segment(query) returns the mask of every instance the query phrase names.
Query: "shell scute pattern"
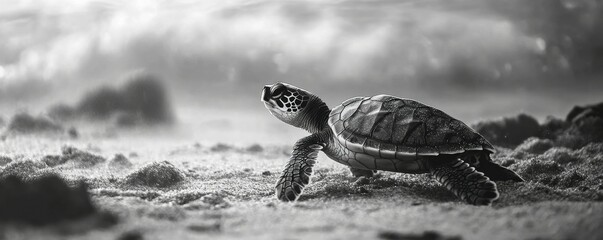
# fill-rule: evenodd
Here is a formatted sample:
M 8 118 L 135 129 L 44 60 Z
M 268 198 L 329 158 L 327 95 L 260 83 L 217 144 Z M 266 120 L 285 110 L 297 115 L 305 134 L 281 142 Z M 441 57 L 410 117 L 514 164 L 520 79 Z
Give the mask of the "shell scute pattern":
M 375 169 L 376 167 L 375 161 L 376 161 L 375 157 L 374 157 L 370 155 L 360 153 L 356 153 L 358 154 L 355 154 L 355 159 L 359 161 L 361 163 L 367 168 L 370 169 Z
M 351 103 L 358 101 L 363 99 L 363 97 L 353 97 L 355 98 L 351 98 L 345 101 L 340 105 L 343 106 L 344 106 L 344 107 L 350 104 Z
M 357 112 L 358 108 L 362 101 L 360 100 L 353 102 L 343 108 L 340 114 L 340 119 L 344 121 L 345 121 L 351 117 L 351 116 Z
M 439 110 L 409 99 L 402 99 L 387 95 L 379 95 L 371 97 L 359 97 L 350 99 L 332 110 L 329 124 L 342 143 L 349 142 L 354 151 L 359 150 L 361 145 L 364 153 L 377 157 L 407 159 L 413 156 L 435 156 L 441 154 L 455 154 L 470 150 L 487 150 L 493 152 L 494 148 L 480 135 L 460 121 L 453 118 Z
M 421 147 L 417 148 L 417 153 L 418 155 L 427 156 L 435 156 L 439 155 L 438 149 L 434 147 L 428 146 L 424 146 L 426 147 Z
M 332 110 L 329 114 L 329 118 L 330 118 L 329 120 L 330 122 L 333 116 L 341 114 L 341 110 L 342 111 L 344 107 L 340 105 L 339 107 L 332 109 Z M 338 118 L 337 120 L 339 120 Z
M 375 159 L 375 165 L 379 166 L 380 169 L 388 169 L 392 171 L 399 171 L 397 170 L 395 162 L 391 159 L 382 159 L 378 158 L 380 159 Z
M 348 165 L 355 168 L 364 169 L 368 169 L 368 167 L 358 160 L 357 156 L 355 154 L 353 157 L 352 155 L 349 161 L 348 160 Z
M 390 143 L 382 143 L 380 146 L 380 157 L 385 158 L 395 158 L 396 148 L 396 146 Z

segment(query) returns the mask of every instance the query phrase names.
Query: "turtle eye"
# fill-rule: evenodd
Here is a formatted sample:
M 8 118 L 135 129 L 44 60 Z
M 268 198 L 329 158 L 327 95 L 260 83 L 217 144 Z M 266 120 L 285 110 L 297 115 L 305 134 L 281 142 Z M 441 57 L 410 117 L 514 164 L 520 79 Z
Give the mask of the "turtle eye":
M 278 98 L 285 92 L 286 88 L 284 85 L 280 84 L 276 84 L 273 88 L 272 93 L 272 98 L 276 99 L 277 98 Z

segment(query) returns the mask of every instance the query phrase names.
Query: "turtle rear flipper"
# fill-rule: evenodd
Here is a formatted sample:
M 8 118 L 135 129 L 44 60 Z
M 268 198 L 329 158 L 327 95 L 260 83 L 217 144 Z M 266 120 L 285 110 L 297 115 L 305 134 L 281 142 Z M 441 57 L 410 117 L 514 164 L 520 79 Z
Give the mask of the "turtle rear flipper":
M 524 182 L 523 178 L 513 171 L 502 166 L 492 161 L 488 153 L 483 153 L 473 154 L 462 158 L 462 160 L 468 163 L 478 171 L 484 173 L 490 180 L 495 181 L 506 181 L 510 180 L 518 182 Z
M 492 180 L 495 181 L 506 181 L 510 180 L 518 182 L 524 182 L 524 179 L 519 176 L 518 174 L 511 170 L 503 167 L 496 163 L 491 161 L 484 161 L 477 166 L 476 170 L 482 172 Z
M 477 171 L 466 163 L 459 159 L 457 159 L 431 168 L 430 170 L 437 180 L 456 195 L 468 203 L 476 205 L 489 205 L 498 198 L 499 194 L 496 187 L 496 184 L 482 173 Z

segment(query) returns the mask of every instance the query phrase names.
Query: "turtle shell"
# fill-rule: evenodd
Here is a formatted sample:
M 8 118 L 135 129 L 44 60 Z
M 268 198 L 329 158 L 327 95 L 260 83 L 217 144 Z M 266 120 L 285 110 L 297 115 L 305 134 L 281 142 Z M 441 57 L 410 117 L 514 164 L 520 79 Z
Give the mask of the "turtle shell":
M 493 146 L 479 134 L 462 122 L 437 109 L 409 99 L 404 99 L 386 95 L 379 95 L 371 97 L 358 97 L 350 99 L 331 110 L 328 123 L 339 141 L 345 144 L 346 148 L 355 152 L 363 152 L 375 157 L 388 158 L 399 158 L 399 156 L 436 156 L 442 154 L 457 154 L 473 150 L 485 150 L 489 152 L 494 152 Z

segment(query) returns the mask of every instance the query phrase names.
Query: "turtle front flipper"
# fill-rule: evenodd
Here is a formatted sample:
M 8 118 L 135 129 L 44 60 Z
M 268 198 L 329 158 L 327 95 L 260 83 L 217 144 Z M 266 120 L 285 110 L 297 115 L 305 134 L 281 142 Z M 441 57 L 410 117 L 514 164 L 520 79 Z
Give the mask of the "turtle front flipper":
M 499 194 L 495 183 L 492 181 L 482 173 L 477 171 L 466 163 L 459 159 L 451 161 L 447 161 L 444 163 L 430 168 L 430 172 L 434 175 L 436 179 L 448 189 L 463 200 L 471 204 L 478 205 L 489 205 L 498 198 Z
M 279 200 L 287 202 L 296 200 L 301 194 L 305 186 L 309 183 L 312 172 L 312 168 L 316 162 L 316 159 L 319 151 L 323 149 L 324 143 L 318 134 L 314 134 L 307 137 L 303 138 L 296 142 L 292 155 L 276 185 L 276 195 Z

